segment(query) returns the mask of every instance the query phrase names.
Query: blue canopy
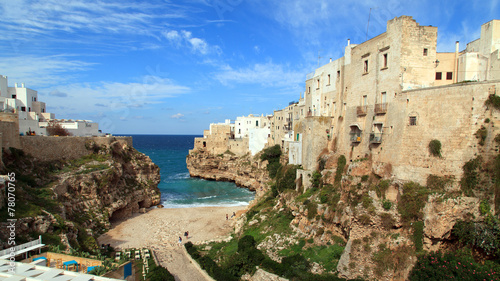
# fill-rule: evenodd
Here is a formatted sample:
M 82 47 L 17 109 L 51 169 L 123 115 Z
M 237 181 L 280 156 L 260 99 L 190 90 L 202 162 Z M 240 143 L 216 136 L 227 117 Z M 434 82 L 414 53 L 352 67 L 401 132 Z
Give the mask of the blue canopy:
M 67 268 L 71 265 L 75 265 L 76 267 L 77 272 L 79 270 L 79 266 L 77 262 L 75 260 L 71 260 L 71 261 L 64 262 L 63 265 L 66 268 L 64 269 L 69 269 Z
M 44 260 L 48 260 L 44 257 L 37 257 L 39 258 L 34 258 L 33 261 L 42 260 L 43 259 Z

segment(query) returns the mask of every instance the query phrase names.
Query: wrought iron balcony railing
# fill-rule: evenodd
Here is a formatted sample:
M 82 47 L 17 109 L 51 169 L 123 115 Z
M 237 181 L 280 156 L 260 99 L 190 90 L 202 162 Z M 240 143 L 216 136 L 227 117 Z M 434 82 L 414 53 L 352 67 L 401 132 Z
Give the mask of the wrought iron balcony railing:
M 375 113 L 378 114 L 385 114 L 387 111 L 387 103 L 377 103 L 379 104 L 375 104 Z
M 357 106 L 357 116 L 363 116 L 367 114 L 367 106 L 365 105 L 363 106 Z
M 378 144 L 382 142 L 382 133 L 371 133 L 370 136 L 370 143 L 373 143 Z

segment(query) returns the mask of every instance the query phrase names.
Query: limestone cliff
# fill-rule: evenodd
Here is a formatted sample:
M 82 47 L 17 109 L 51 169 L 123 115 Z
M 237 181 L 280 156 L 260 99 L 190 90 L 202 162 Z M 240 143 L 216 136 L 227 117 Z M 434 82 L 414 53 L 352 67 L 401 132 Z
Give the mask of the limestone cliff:
M 137 151 L 126 142 L 112 141 L 107 144 L 98 144 L 90 139 L 85 145 L 88 151 L 87 155 L 77 159 L 44 161 L 32 157 L 17 149 L 6 150 L 4 157 L 7 172 L 15 172 L 17 189 L 16 194 L 16 231 L 18 244 L 39 234 L 45 235 L 47 241 L 89 251 L 97 246 L 93 237 L 109 229 L 110 221 L 127 217 L 143 208 L 147 208 L 160 203 L 160 193 L 157 185 L 160 180 L 159 168 L 153 163 L 149 157 Z
M 268 174 L 266 170 L 266 162 L 261 162 L 258 157 L 253 157 L 248 154 L 244 156 L 240 157 L 235 156 L 229 153 L 214 155 L 203 150 L 197 150 L 191 152 L 186 158 L 187 167 L 191 176 L 209 180 L 224 181 L 234 182 L 238 186 L 247 188 L 252 191 L 259 191 L 264 188 L 269 180 Z

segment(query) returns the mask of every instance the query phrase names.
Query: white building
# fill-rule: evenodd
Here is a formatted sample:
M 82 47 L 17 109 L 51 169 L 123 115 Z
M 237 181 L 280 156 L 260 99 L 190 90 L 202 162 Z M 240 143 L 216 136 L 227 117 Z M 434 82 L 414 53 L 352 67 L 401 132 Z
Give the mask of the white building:
M 87 120 L 56 120 L 54 113 L 46 113 L 46 103 L 38 101 L 37 91 L 25 87 L 24 83 L 18 84 L 17 82 L 14 87 L 8 87 L 8 80 L 7 76 L 0 75 L 0 111 L 17 112 L 19 116 L 19 133 L 24 134 L 30 131 L 35 132 L 36 135 L 47 135 L 46 127 L 50 121 L 56 122 L 69 131 L 73 136 L 97 136 L 102 135 L 98 128 L 98 124 Z

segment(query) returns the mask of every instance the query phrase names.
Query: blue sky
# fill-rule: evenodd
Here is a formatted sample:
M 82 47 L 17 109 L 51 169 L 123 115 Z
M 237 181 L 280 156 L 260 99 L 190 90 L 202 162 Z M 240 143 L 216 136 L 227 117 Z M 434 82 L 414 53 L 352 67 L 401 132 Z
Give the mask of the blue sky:
M 371 9 L 368 39 L 386 31 L 386 20 L 402 15 L 412 16 L 422 25 L 438 26 L 438 52 L 454 51 L 455 41 L 460 41 L 462 50 L 466 43 L 479 38 L 481 24 L 493 19 L 500 19 L 500 6 L 497 0 L 483 1 L 388 1 L 366 0 L 359 1 L 295 0 L 186 0 L 182 1 L 160 0 L 139 1 L 125 0 L 46 0 L 42 1 L 22 0 L 0 0 L 0 74 L 9 76 L 9 87 L 20 81 L 39 93 L 39 100 L 46 102 L 48 111 L 55 113 L 57 118 L 89 119 L 100 123 L 100 128 L 105 132 L 117 134 L 202 134 L 209 124 L 250 114 L 272 114 L 274 110 L 283 108 L 291 101 L 297 100 L 304 87 L 306 74 L 333 59 L 341 57 L 348 38 L 355 44 L 366 40 L 368 17 Z

